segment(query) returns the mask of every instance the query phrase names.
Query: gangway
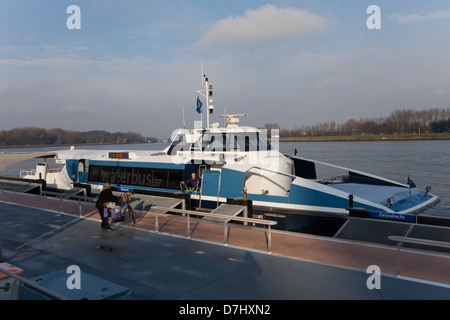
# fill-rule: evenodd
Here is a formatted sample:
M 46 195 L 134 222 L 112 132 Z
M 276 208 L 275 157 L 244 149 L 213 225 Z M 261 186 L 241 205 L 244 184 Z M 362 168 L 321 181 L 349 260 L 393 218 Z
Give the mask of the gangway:
M 399 221 L 392 221 L 379 219 L 363 218 L 350 217 L 343 225 L 334 236 L 335 238 L 360 241 L 389 245 L 393 245 L 388 236 L 405 236 L 430 240 L 450 242 L 450 227 L 447 226 L 449 219 L 434 219 L 430 216 L 431 224 L 405 222 Z M 422 247 L 416 243 L 411 243 L 407 246 L 418 249 L 422 249 Z M 435 251 L 450 253 L 450 248 L 438 248 Z
M 86 195 L 86 193 L 85 189 L 81 188 L 79 188 L 75 187 L 71 189 L 63 192 L 61 196 L 64 199 L 68 199 L 72 197 L 73 196 L 77 196 L 81 194 Z
M 34 192 L 39 193 L 40 187 L 41 189 L 41 184 L 37 183 L 15 180 L 11 178 L 12 179 L 8 179 L 6 178 L 4 179 L 0 179 L 0 190 L 6 190 L 13 191 L 19 193 L 30 193 Z
M 186 235 L 189 240 L 191 237 L 191 227 L 190 218 L 191 216 L 196 217 L 202 216 L 211 219 L 213 218 L 220 222 L 224 224 L 224 244 L 228 245 L 229 232 L 230 226 L 229 221 L 236 221 L 243 222 L 244 226 L 250 223 L 254 225 L 259 225 L 266 226 L 267 230 L 263 229 L 267 234 L 267 251 L 271 254 L 271 226 L 277 225 L 277 221 L 259 219 L 244 217 L 240 217 L 228 215 L 224 215 L 216 213 L 213 213 L 180 209 L 172 208 L 174 209 L 154 206 L 156 207 L 152 207 L 153 214 L 155 215 L 155 231 L 159 233 L 159 222 L 158 215 L 162 212 L 167 212 L 180 213 L 186 217 L 186 225 L 187 231 Z M 240 206 L 242 210 L 247 210 L 245 206 Z M 225 205 L 224 209 L 223 207 L 220 211 L 227 210 Z M 236 207 L 239 205 L 232 205 Z M 230 209 L 229 212 L 233 212 Z
M 236 217 L 237 216 L 241 213 L 243 213 L 243 216 L 247 219 L 248 215 L 247 207 L 245 206 L 230 204 L 224 204 L 226 203 L 222 204 L 211 212 L 213 214 L 223 215 L 232 217 Z M 218 222 L 223 222 L 223 218 L 219 218 L 206 216 L 202 219 L 209 221 Z
M 181 209 L 186 209 L 186 204 L 183 198 L 176 198 L 159 196 L 138 194 L 133 194 L 131 198 L 130 203 L 134 209 L 138 210 L 149 211 L 153 207 L 157 206 L 158 207 L 170 208 L 171 209 L 181 206 Z M 121 195 L 123 193 L 118 193 L 114 192 L 113 194 L 117 196 Z M 168 212 L 167 211 L 161 212 L 162 213 Z

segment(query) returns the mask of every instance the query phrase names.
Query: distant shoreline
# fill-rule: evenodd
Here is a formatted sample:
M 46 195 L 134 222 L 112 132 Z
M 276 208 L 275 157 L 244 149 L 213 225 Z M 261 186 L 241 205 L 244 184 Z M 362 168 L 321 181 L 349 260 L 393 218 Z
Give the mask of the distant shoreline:
M 281 142 L 315 142 L 338 141 L 403 141 L 426 140 L 450 140 L 450 133 L 437 133 L 433 134 L 410 134 L 388 135 L 366 135 L 344 136 L 316 136 L 294 137 L 280 137 L 279 140 Z
M 450 133 L 436 133 L 432 134 L 426 133 L 428 134 L 410 134 L 388 135 L 363 135 L 329 136 L 315 136 L 293 137 L 279 137 L 279 142 L 315 142 L 348 141 L 403 141 L 426 140 L 450 140 Z M 0 149 L 31 148 L 54 147 L 70 147 L 70 144 L 62 144 L 60 145 L 24 145 L 4 146 L 0 146 Z M 87 143 L 84 144 L 71 144 L 77 147 L 97 145 L 101 144 Z M 124 145 L 121 143 L 105 143 L 105 145 Z M 130 144 L 144 144 L 142 143 L 127 143 Z M 269 142 L 272 139 L 268 138 Z M 162 141 L 157 143 L 163 143 Z
M 4 146 L 0 146 L 0 149 L 7 149 L 12 148 L 10 149 L 21 148 L 32 148 L 53 147 L 66 147 L 70 148 L 71 146 L 78 147 L 86 146 L 105 145 L 122 145 L 143 144 L 152 144 L 149 142 L 135 142 L 133 143 L 102 143 L 104 144 L 96 143 L 86 143 L 64 144 L 44 145 L 20 145 Z M 154 143 L 158 143 L 160 142 L 156 142 Z

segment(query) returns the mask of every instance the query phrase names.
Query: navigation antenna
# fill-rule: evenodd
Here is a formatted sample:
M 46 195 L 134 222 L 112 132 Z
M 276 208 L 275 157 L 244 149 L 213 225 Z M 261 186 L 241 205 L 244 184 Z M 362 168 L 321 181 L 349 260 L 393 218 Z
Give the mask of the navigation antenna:
M 197 90 L 197 93 L 201 95 L 206 98 L 206 119 L 207 121 L 206 128 L 210 128 L 209 118 L 211 114 L 213 114 L 214 109 L 212 95 L 213 97 L 213 87 L 211 83 L 207 77 L 203 73 L 202 84 L 203 86 L 204 84 L 204 89 L 201 90 Z M 201 118 L 202 124 L 202 128 L 203 126 L 203 118 Z M 200 114 L 203 114 L 203 110 L 202 113 Z
M 227 126 L 237 126 L 237 125 L 239 122 L 239 118 L 242 117 L 248 116 L 248 114 L 225 114 L 223 115 L 219 115 L 219 117 L 223 117 L 227 119 Z

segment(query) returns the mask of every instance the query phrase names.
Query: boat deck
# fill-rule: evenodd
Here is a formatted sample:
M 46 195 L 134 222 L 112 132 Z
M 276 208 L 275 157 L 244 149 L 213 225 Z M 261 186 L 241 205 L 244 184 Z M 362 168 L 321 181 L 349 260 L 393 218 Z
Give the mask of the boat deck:
M 0 179 L 0 190 L 7 190 L 14 191 L 18 193 L 27 193 L 33 190 L 34 189 L 40 190 L 40 184 L 29 182 L 13 180 Z
M 267 233 L 263 229 L 234 225 L 229 230 L 228 245 L 224 245 L 224 225 L 190 217 L 190 239 L 186 238 L 187 220 L 182 215 L 158 214 L 159 232 L 155 232 L 155 214 L 135 210 L 136 225 L 129 218 L 116 230 L 101 230 L 97 210 L 92 204 L 56 198 L 4 191 L 0 196 L 0 209 L 2 245 L 2 254 L 5 261 L 24 269 L 23 277 L 31 278 L 75 264 L 91 274 L 130 287 L 136 299 L 362 299 L 450 299 L 450 254 L 402 247 L 400 254 L 400 276 L 398 276 L 398 252 L 396 246 L 384 245 L 273 230 L 271 234 L 271 254 L 267 253 Z M 382 274 L 380 290 L 368 290 L 366 283 L 371 274 L 366 272 L 368 267 L 374 265 L 378 266 Z

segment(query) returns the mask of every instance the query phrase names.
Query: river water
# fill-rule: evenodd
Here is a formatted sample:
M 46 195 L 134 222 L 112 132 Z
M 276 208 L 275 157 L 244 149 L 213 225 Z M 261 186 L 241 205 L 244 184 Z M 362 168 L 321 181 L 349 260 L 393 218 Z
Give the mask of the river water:
M 442 202 L 424 213 L 429 215 L 450 217 L 450 140 L 441 140 L 437 141 L 355 141 L 333 142 L 279 142 L 280 152 L 292 154 L 297 150 L 297 156 L 329 163 L 366 172 L 400 182 L 405 184 L 409 175 L 419 189 L 425 189 L 426 185 L 432 187 L 432 193 L 440 197 Z M 112 145 L 83 146 L 78 148 L 83 149 L 133 150 L 161 150 L 168 145 L 160 142 L 152 144 Z M 18 176 L 21 169 L 29 170 L 34 168 L 36 160 L 29 160 L 12 166 L 0 174 L 4 176 Z M 0 148 L 0 152 L 45 151 L 69 149 L 67 147 L 41 147 L 37 148 Z

